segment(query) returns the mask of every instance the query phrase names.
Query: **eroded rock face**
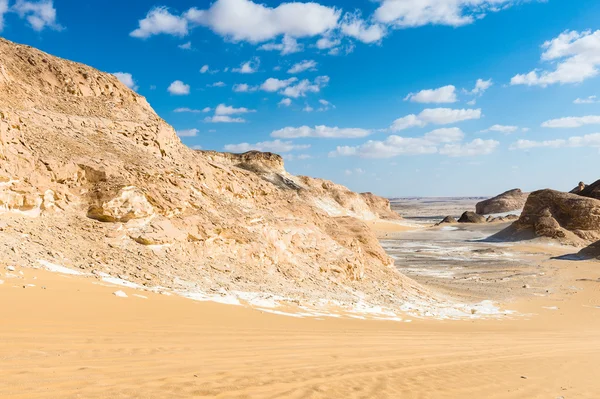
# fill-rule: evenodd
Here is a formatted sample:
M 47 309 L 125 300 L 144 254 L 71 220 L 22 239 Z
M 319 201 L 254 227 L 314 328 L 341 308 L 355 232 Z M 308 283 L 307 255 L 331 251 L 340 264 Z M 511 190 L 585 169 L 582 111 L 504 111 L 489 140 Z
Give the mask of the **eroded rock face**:
M 583 196 L 598 199 L 600 200 L 600 180 L 597 181 L 587 186 L 585 186 L 576 194 Z
M 473 212 L 468 211 L 463 213 L 461 217 L 459 218 L 458 223 L 484 223 L 486 222 L 486 218 L 478 214 Z
M 555 239 L 565 244 L 583 246 L 600 239 L 600 200 L 585 197 L 578 195 L 551 190 L 539 190 L 530 195 L 519 219 L 506 231 L 499 233 L 498 238 L 521 239 L 543 237 Z
M 480 202 L 476 204 L 476 213 L 482 215 L 508 212 L 522 209 L 524 206 L 528 196 L 528 194 L 523 192 L 519 189 L 515 189 L 503 193 L 493 198 Z
M 144 98 L 121 84 L 115 77 L 86 66 L 60 59 L 28 47 L 0 39 L 0 213 L 7 224 L 0 239 L 0 251 L 11 263 L 36 266 L 41 259 L 72 268 L 126 275 L 139 284 L 151 284 L 178 289 L 260 291 L 303 300 L 337 300 L 349 303 L 363 300 L 398 307 L 411 297 L 427 295 L 416 283 L 400 274 L 361 218 L 389 217 L 385 200 L 353 193 L 346 188 L 324 180 L 293 176 L 286 172 L 280 155 L 266 153 L 228 154 L 192 151 L 181 143 L 172 128 L 156 115 Z

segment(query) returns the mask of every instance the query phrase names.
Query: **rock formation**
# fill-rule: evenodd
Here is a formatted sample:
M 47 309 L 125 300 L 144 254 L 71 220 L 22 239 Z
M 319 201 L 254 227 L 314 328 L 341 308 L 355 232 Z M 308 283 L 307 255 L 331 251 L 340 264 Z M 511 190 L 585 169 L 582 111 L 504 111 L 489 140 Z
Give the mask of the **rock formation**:
M 514 189 L 503 193 L 493 198 L 480 202 L 476 204 L 476 213 L 480 215 L 485 215 L 489 214 L 502 213 L 519 210 L 523 208 L 529 194 L 524 193 L 519 189 Z
M 478 214 L 473 212 L 468 211 L 463 213 L 461 217 L 459 218 L 458 223 L 484 223 L 486 222 L 486 218 Z
M 530 195 L 519 219 L 507 229 L 497 234 L 495 238 L 515 240 L 543 237 L 554 239 L 569 245 L 583 246 L 600 239 L 600 200 L 579 195 L 551 190 L 539 190 Z
M 32 48 L 0 39 L 0 208 L 4 225 L 0 234 L 1 262 L 34 267 L 45 261 L 84 271 L 124 276 L 142 285 L 168 287 L 179 290 L 268 292 L 304 300 L 336 300 L 348 303 L 363 300 L 381 304 L 400 305 L 408 298 L 427 295 L 416 283 L 397 272 L 374 236 L 358 218 L 394 217 L 384 200 L 371 195 L 359 195 L 328 181 L 288 175 L 280 156 L 267 153 L 226 154 L 194 151 L 181 144 L 174 130 L 156 115 L 145 99 L 119 82 L 115 77 L 77 63 L 62 60 Z
M 583 196 L 591 198 L 599 199 L 600 201 L 600 180 L 597 181 L 589 185 L 583 187 L 577 194 Z
M 572 190 L 569 192 L 573 194 L 578 194 L 584 190 L 586 186 L 584 182 L 580 182 L 579 185 Z
M 450 216 L 446 216 L 442 221 L 437 224 L 437 225 L 448 224 L 452 224 L 457 223 L 457 221 L 454 217 Z
M 595 259 L 600 260 L 600 241 L 598 241 L 581 250 L 578 255 L 583 258 L 586 259 Z

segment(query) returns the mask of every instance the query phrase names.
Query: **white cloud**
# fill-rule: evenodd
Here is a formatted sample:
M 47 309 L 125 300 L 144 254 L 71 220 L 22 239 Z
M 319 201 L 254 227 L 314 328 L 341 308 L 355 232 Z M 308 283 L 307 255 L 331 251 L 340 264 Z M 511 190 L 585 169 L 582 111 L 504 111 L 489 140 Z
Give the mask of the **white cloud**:
M 177 135 L 180 137 L 196 137 L 199 132 L 199 130 L 194 128 L 193 129 L 179 130 L 177 131 Z
M 288 107 L 292 104 L 292 100 L 289 98 L 283 98 L 278 104 L 279 106 L 283 106 Z
M 541 127 L 552 128 L 576 128 L 581 127 L 587 125 L 591 125 L 600 124 L 600 116 L 596 116 L 588 115 L 590 116 L 576 117 L 568 117 L 550 120 L 543 123 Z
M 201 110 L 197 109 L 192 109 L 185 107 L 181 107 L 183 108 L 178 108 L 173 111 L 176 113 L 207 113 L 211 111 L 212 109 L 209 107 L 207 107 Z
M 216 33 L 233 41 L 247 41 L 253 43 L 258 43 L 271 40 L 281 35 L 286 35 L 293 38 L 311 37 L 323 34 L 337 26 L 341 11 L 331 7 L 326 7 L 313 2 L 307 3 L 294 2 L 290 3 L 283 3 L 274 8 L 270 7 L 247 0 L 216 0 L 207 10 L 191 9 L 184 15 L 192 23 L 208 27 Z
M 238 117 L 233 117 L 225 115 L 213 115 L 215 116 L 205 118 L 204 121 L 210 123 L 245 123 L 246 121 L 245 119 Z
M 240 65 L 240 68 L 236 68 L 232 69 L 232 72 L 240 73 L 245 74 L 252 74 L 257 72 L 260 65 L 260 60 L 258 57 L 254 57 L 254 58 Z
M 243 107 L 239 108 L 236 108 L 232 106 L 227 106 L 224 104 L 220 104 L 216 107 L 215 111 L 215 115 L 230 115 L 241 114 L 257 112 L 253 110 Z
M 234 144 L 229 144 L 224 147 L 226 151 L 235 152 L 246 152 L 254 150 L 259 151 L 267 152 L 284 153 L 296 150 L 308 149 L 311 145 L 296 145 L 289 141 L 273 140 L 275 141 L 268 141 L 260 142 L 253 144 L 246 143 Z
M 412 102 L 423 103 L 453 103 L 457 101 L 456 92 L 455 86 L 451 85 L 446 86 L 435 89 L 431 89 L 423 90 L 417 93 L 411 93 L 406 96 L 404 100 L 406 101 L 409 100 Z
M 149 11 L 144 19 L 139 20 L 139 27 L 130 33 L 130 36 L 138 38 L 147 38 L 154 35 L 167 34 L 179 37 L 185 37 L 188 33 L 188 22 L 184 17 L 171 14 L 166 7 L 155 7 Z
M 595 96 L 590 96 L 586 98 L 578 98 L 572 102 L 575 104 L 591 104 L 600 102 L 597 97 L 597 96 L 593 95 Z
M 279 90 L 283 89 L 289 86 L 293 83 L 297 81 L 298 79 L 294 77 L 285 80 L 281 80 L 274 78 L 268 78 L 260 87 L 261 90 L 269 92 L 275 92 Z
M 288 86 L 283 90 L 279 93 L 287 97 L 296 98 L 301 97 L 305 97 L 307 93 L 318 93 L 324 87 L 328 84 L 329 80 L 329 76 L 319 76 L 312 82 L 307 79 L 302 80 L 295 85 Z
M 546 61 L 555 65 L 555 70 L 534 70 L 526 74 L 515 75 L 511 80 L 511 85 L 523 85 L 544 87 L 554 84 L 580 83 L 587 79 L 598 75 L 600 63 L 600 29 L 594 32 L 590 31 L 579 32 L 575 31 L 566 31 L 550 41 L 545 42 L 542 46 L 544 50 L 541 57 L 542 61 Z
M 518 2 L 517 0 L 380 0 L 381 4 L 374 13 L 374 19 L 379 22 L 402 28 L 413 27 L 418 27 L 426 25 L 444 25 L 457 27 L 470 24 L 483 17 L 486 12 L 494 12 Z
M 372 43 L 379 42 L 386 34 L 386 28 L 380 24 L 373 24 L 369 26 L 361 17 L 360 13 L 347 13 L 344 17 L 340 25 L 341 32 L 345 35 L 356 39 L 364 43 Z
M 138 89 L 138 85 L 137 87 L 135 80 L 133 78 L 132 74 L 123 72 L 116 72 L 112 74 L 117 77 L 118 80 L 126 86 L 134 91 Z
M 190 50 L 192 49 L 192 45 L 191 41 L 189 41 L 180 45 L 178 45 L 178 48 L 185 50 Z
M 201 75 L 202 74 L 211 73 L 209 74 L 214 74 L 219 72 L 219 70 L 211 70 L 209 66 L 210 65 L 203 65 L 200 70 Z
M 482 133 L 493 132 L 497 132 L 501 133 L 508 134 L 516 132 L 519 128 L 517 126 L 503 125 L 496 124 L 487 129 L 481 131 Z
M 288 71 L 288 73 L 293 74 L 295 74 L 303 72 L 309 70 L 313 71 L 316 70 L 317 63 L 313 60 L 304 60 L 300 62 L 293 65 Z
M 479 79 L 478 79 L 474 88 L 474 89 L 469 92 L 470 94 L 475 95 L 483 95 L 483 93 L 493 85 L 493 83 L 492 79 L 487 80 Z
M 221 81 L 217 81 L 217 82 L 210 84 L 207 85 L 207 87 L 225 87 L 226 85 L 225 83 Z
M 600 148 L 600 133 L 595 133 L 582 136 L 573 136 L 566 139 L 561 139 L 541 141 L 519 140 L 510 146 L 510 150 L 526 150 L 534 148 L 576 148 L 585 147 Z
M 0 0 L 0 32 L 2 32 L 4 27 L 4 14 L 6 14 L 7 13 L 9 8 L 8 5 L 8 0 Z
M 319 39 L 316 43 L 316 47 L 321 50 L 330 49 L 338 46 L 341 44 L 341 40 L 337 39 L 333 39 L 326 37 L 324 37 Z
M 300 52 L 304 50 L 304 46 L 298 43 L 296 39 L 287 35 L 284 35 L 281 43 L 267 43 L 259 47 L 259 50 L 270 51 L 280 51 L 280 55 L 286 55 Z
M 413 127 L 423 127 L 429 124 L 439 124 L 437 125 L 449 124 L 472 119 L 479 119 L 481 116 L 481 109 L 460 109 L 437 108 L 433 109 L 426 109 L 417 115 L 412 114 L 395 120 L 390 128 L 393 131 L 398 131 L 407 129 Z
M 361 138 L 369 135 L 373 132 L 370 130 L 358 128 L 347 128 L 331 127 L 320 125 L 313 128 L 308 126 L 294 127 L 286 127 L 282 129 L 271 132 L 271 137 L 288 139 L 297 138 Z
M 235 84 L 232 89 L 235 92 L 253 92 L 257 90 L 257 88 L 244 83 L 242 84 Z
M 297 154 L 299 155 L 291 154 L 285 154 L 282 156 L 286 161 L 305 160 L 310 159 L 313 157 L 311 155 L 307 154 Z
M 363 175 L 366 173 L 363 169 L 359 168 L 354 168 L 356 169 L 346 169 L 344 173 L 348 176 L 357 175 Z
M 438 150 L 440 154 L 452 157 L 476 156 L 479 155 L 487 155 L 493 152 L 497 148 L 500 143 L 494 140 L 483 140 L 478 138 L 468 143 L 460 144 L 447 144 Z
M 25 18 L 33 29 L 34 30 L 39 32 L 47 28 L 55 30 L 60 30 L 64 29 L 56 20 L 57 16 L 56 10 L 54 7 L 53 0 L 41 0 L 36 2 L 24 0 L 17 0 L 12 9 L 18 14 L 20 18 Z M 6 10 L 8 3 L 4 1 L 4 5 L 0 0 L 0 31 L 2 27 L 2 9 Z
M 302 111 L 307 112 L 313 112 L 314 110 L 314 108 L 307 104 L 306 104 Z
M 464 143 L 460 142 L 464 139 L 464 133 L 458 128 L 445 128 L 432 131 L 421 137 L 405 137 L 394 135 L 389 136 L 383 141 L 377 141 L 371 140 L 359 146 L 343 146 L 337 147 L 335 151 L 330 152 L 329 156 L 358 156 L 364 158 L 388 158 L 403 155 L 410 155 L 433 154 L 438 153 L 454 157 L 461 156 L 483 155 L 491 153 L 499 144 L 497 141 L 476 139 L 469 143 Z
M 168 88 L 168 92 L 172 95 L 188 95 L 190 92 L 190 86 L 186 84 L 179 80 L 175 80 L 177 81 L 172 82 L 170 86 Z
M 468 101 L 466 104 L 470 106 L 475 106 L 477 102 L 476 99 L 475 99 Z
M 335 109 L 336 108 L 335 105 L 334 105 L 328 101 L 323 99 L 320 99 L 319 102 L 321 105 L 321 107 L 319 107 L 318 111 L 323 112 L 328 110 L 331 108 Z

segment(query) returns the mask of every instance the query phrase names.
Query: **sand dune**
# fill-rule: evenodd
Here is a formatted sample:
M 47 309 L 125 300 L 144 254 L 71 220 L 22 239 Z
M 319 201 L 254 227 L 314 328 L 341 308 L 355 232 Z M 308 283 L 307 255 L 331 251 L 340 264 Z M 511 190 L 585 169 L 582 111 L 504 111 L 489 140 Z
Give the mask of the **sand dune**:
M 98 284 L 96 280 L 25 269 L 23 279 L 7 278 L 0 288 L 3 325 L 11 328 L 0 328 L 0 397 L 9 398 L 363 398 L 597 398 L 600 391 L 597 368 L 600 357 L 600 294 L 596 262 L 570 262 L 552 261 L 543 263 L 546 270 L 562 268 L 553 295 L 520 300 L 510 305 L 522 315 L 512 319 L 460 321 L 442 321 L 416 319 L 409 323 L 339 319 L 302 319 L 274 315 L 243 307 L 197 302 L 174 296 L 169 297 L 122 288 L 129 298 L 119 298 L 111 294 L 118 288 Z

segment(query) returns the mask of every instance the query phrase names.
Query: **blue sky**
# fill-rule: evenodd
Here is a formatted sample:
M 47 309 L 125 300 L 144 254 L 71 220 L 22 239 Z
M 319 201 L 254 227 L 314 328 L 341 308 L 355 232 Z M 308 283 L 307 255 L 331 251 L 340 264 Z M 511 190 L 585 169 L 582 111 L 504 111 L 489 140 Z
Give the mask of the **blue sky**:
M 158 114 L 175 127 L 186 145 L 207 149 L 241 151 L 254 148 L 283 154 L 290 173 L 328 178 L 358 191 L 370 191 L 386 196 L 428 196 L 491 195 L 517 186 L 527 191 L 541 188 L 572 189 L 580 180 L 591 182 L 600 178 L 600 29 L 600 3 L 596 0 L 515 1 L 511 0 L 433 0 L 321 1 L 317 3 L 253 2 L 246 0 L 129 2 L 57 0 L 51 1 L 0 0 L 1 36 L 115 74 L 148 99 Z

